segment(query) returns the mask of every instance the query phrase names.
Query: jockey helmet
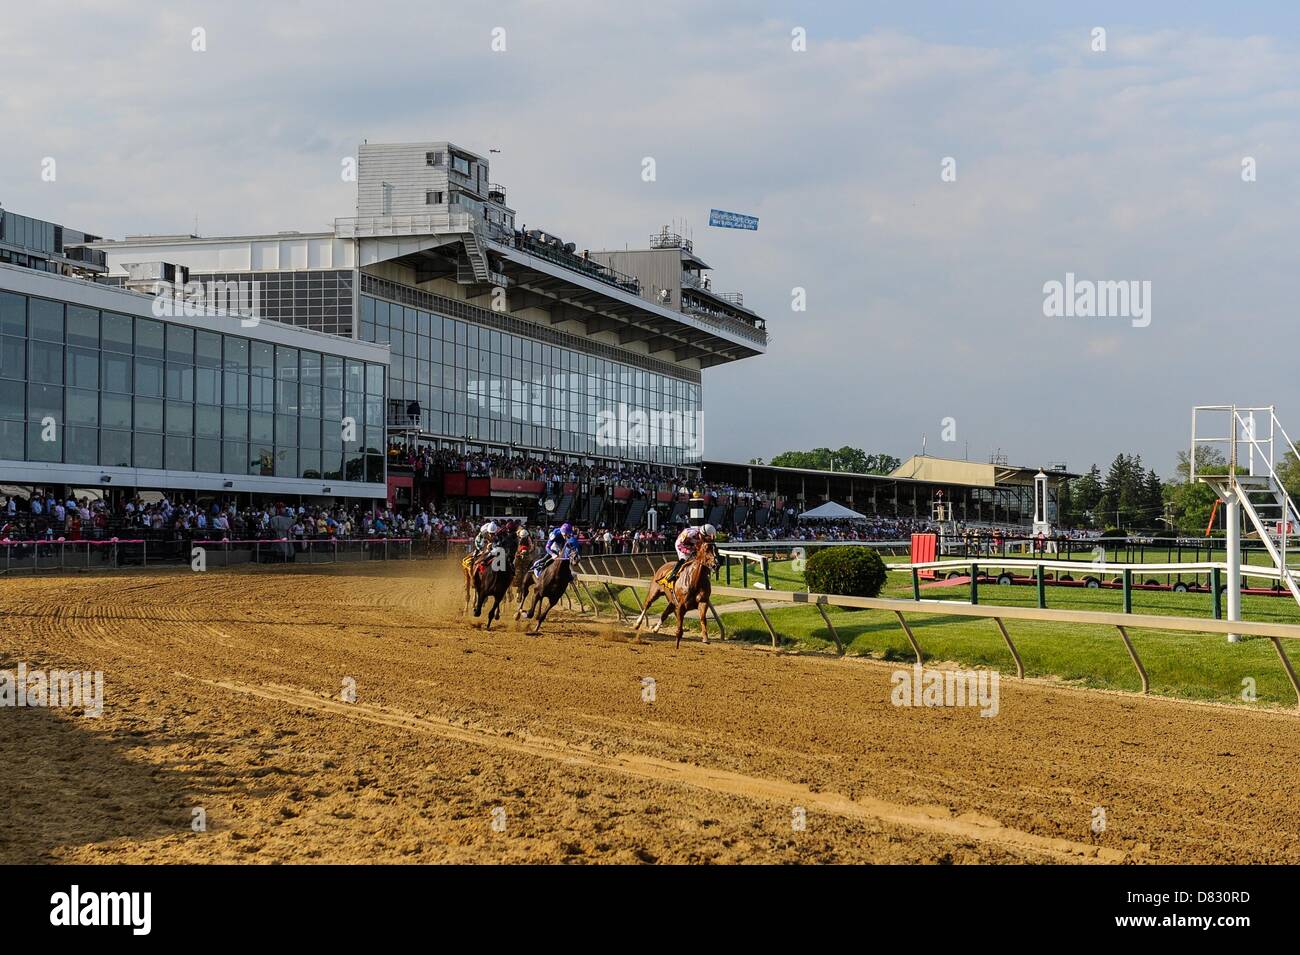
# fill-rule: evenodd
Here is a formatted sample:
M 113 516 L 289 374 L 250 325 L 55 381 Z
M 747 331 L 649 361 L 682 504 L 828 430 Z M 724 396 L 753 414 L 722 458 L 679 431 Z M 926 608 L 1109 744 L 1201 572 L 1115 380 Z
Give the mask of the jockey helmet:
M 489 534 L 494 534 L 498 533 L 499 529 L 498 525 L 495 522 L 491 521 L 482 526 L 482 532 Z
M 525 527 L 520 526 L 516 533 L 518 538 L 521 540 L 526 540 L 529 536 L 528 532 Z
M 559 528 L 561 534 L 567 537 L 572 534 L 573 529 L 571 523 L 565 522 Z
M 714 537 L 716 534 L 716 528 L 710 524 L 705 524 L 701 529 L 702 533 L 706 536 L 710 538 Z

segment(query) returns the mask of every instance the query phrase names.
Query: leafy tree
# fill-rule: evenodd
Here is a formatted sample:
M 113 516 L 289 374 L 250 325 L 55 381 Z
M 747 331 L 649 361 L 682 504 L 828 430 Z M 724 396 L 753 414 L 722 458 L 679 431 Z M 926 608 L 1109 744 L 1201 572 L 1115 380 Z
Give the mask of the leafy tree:
M 1217 496 L 1210 486 L 1203 483 L 1189 483 L 1191 470 L 1188 452 L 1180 450 L 1176 469 L 1177 481 L 1171 483 L 1167 491 L 1176 526 L 1182 532 L 1195 535 L 1204 534 Z M 1227 473 L 1227 463 L 1221 452 L 1202 444 L 1196 448 L 1196 469 L 1198 473 Z
M 868 454 L 861 449 L 845 446 L 837 450 L 821 447 L 806 451 L 787 451 L 773 457 L 770 463 L 774 466 L 874 474 L 888 474 L 902 464 L 896 457 L 886 454 Z
M 1096 512 L 1103 492 L 1100 472 L 1097 465 L 1093 464 L 1088 472 L 1075 481 L 1070 482 L 1070 517 L 1072 522 L 1082 522 L 1090 526 L 1097 526 Z

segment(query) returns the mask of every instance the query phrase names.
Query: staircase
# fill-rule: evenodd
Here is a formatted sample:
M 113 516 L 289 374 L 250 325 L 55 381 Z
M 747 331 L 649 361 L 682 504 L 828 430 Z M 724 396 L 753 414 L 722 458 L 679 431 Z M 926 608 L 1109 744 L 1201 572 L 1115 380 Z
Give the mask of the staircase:
M 1296 531 L 1300 529 L 1300 511 L 1287 493 L 1276 469 L 1288 452 L 1300 461 L 1300 454 L 1277 418 L 1273 407 L 1200 406 L 1194 408 L 1190 477 L 1211 486 L 1223 500 L 1237 503 L 1269 555 L 1283 583 L 1300 605 L 1300 567 L 1294 565 Z M 1201 447 L 1219 451 L 1227 461 L 1226 473 L 1197 472 L 1196 453 Z
M 475 282 L 486 284 L 491 281 L 491 273 L 486 252 L 482 243 L 475 231 L 465 232 L 462 238 L 466 258 Z M 461 271 L 458 267 L 458 282 L 461 277 Z
M 573 493 L 565 493 L 560 499 L 554 512 L 550 516 L 551 521 L 556 524 L 562 523 L 568 520 L 573 505 L 574 497 Z
M 628 530 L 634 530 L 640 527 L 648 505 L 646 498 L 639 498 L 632 501 L 625 520 L 624 528 Z

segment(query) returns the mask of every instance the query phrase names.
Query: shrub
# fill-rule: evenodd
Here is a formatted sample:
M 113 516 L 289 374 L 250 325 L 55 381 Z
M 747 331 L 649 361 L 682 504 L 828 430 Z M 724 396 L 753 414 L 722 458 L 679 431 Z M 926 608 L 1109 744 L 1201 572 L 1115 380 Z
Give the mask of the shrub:
M 818 550 L 806 562 L 805 579 L 810 592 L 865 597 L 876 597 L 883 587 L 887 572 L 883 561 L 874 549 L 856 546 L 834 546 Z

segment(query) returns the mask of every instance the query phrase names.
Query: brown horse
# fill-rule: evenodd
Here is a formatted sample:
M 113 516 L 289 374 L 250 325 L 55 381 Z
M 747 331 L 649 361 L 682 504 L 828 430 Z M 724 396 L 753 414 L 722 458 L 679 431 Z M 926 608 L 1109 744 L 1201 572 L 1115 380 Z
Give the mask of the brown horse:
M 573 565 L 577 559 L 577 553 L 566 548 L 562 556 L 552 561 L 543 571 L 539 580 L 530 572 L 526 573 L 520 595 L 519 606 L 514 616 L 517 621 L 524 612 L 524 604 L 531 590 L 533 598 L 525 615 L 529 618 L 536 618 L 532 633 L 538 634 L 546 617 L 566 592 L 573 579 Z
M 497 544 L 489 553 L 486 560 L 476 562 L 470 554 L 462 562 L 466 583 L 466 610 L 469 610 L 469 596 L 472 588 L 475 597 L 472 615 L 478 618 L 487 599 L 491 597 L 493 602 L 486 619 L 485 629 L 490 631 L 493 620 L 500 618 L 500 605 L 511 585 L 513 574 L 513 566 L 510 550 Z
M 700 544 L 694 556 L 685 563 L 673 584 L 665 587 L 664 581 L 676 562 L 665 563 L 655 573 L 641 614 L 637 620 L 633 630 L 639 629 L 645 620 L 651 605 L 662 595 L 668 603 L 653 631 L 657 633 L 671 612 L 676 614 L 676 646 L 680 646 L 686 612 L 698 608 L 703 643 L 708 644 L 707 618 L 711 594 L 711 573 L 718 565 L 717 547 L 711 540 Z
M 518 598 L 521 604 L 528 584 L 526 579 L 530 577 L 530 571 L 537 549 L 532 542 L 528 541 L 519 545 L 515 552 L 515 566 L 511 586 L 512 596 Z

